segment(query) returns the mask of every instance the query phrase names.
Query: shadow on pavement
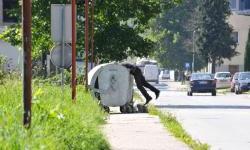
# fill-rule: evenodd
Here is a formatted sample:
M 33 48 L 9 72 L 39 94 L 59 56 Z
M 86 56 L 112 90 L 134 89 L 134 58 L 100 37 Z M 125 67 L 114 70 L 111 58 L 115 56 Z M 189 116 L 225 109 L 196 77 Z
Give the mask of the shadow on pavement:
M 164 108 L 179 109 L 250 109 L 250 106 L 234 105 L 156 105 L 157 108 Z

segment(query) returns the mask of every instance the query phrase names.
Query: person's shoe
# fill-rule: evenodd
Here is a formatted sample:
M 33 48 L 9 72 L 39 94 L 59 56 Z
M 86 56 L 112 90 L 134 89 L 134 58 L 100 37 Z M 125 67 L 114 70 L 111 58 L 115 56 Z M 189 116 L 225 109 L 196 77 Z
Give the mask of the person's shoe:
M 158 92 L 155 92 L 156 98 L 157 100 L 160 94 L 160 91 L 156 91 Z
M 146 105 L 153 99 L 151 98 L 149 99 L 147 99 L 145 104 L 143 105 Z

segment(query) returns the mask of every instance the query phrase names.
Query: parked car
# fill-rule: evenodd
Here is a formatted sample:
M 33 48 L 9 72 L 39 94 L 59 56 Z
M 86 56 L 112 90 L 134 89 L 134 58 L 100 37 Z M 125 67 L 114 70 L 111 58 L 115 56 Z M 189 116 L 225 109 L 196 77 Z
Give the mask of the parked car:
M 236 72 L 232 78 L 231 81 L 231 87 L 230 88 L 231 92 L 234 92 L 235 90 L 235 84 L 238 80 L 238 78 L 239 72 Z
M 170 72 L 167 70 L 162 70 L 160 73 L 159 78 L 162 79 L 170 79 Z
M 159 70 L 157 65 L 153 65 L 149 64 L 151 65 L 145 65 L 143 75 L 144 73 L 145 80 L 151 82 L 156 82 L 158 85 L 159 81 L 159 72 L 158 72 Z
M 229 88 L 231 85 L 231 73 L 229 72 L 216 72 L 214 77 L 216 81 L 216 88 Z
M 236 83 L 235 81 L 235 93 L 237 94 L 241 94 L 242 92 L 249 91 L 250 89 L 250 72 L 240 72 L 238 76 L 238 79 Z
M 189 83 L 187 95 L 190 96 L 194 95 L 192 94 L 195 93 L 210 93 L 213 95 L 211 96 L 216 96 L 216 83 L 213 77 L 212 78 L 212 74 L 206 73 L 193 73 L 192 75 L 191 73 L 190 81 Z

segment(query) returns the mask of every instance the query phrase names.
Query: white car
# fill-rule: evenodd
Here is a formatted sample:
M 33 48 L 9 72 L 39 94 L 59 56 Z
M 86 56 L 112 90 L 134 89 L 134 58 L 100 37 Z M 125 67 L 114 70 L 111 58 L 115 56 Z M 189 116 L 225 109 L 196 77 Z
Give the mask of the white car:
M 159 81 L 159 69 L 157 65 L 145 65 L 143 74 L 146 80 L 147 81 L 152 82 L 156 82 L 158 85 Z
M 231 73 L 229 72 L 216 72 L 214 77 L 216 81 L 216 88 L 230 88 L 231 86 Z
M 170 72 L 167 70 L 162 70 L 160 73 L 159 78 L 162 79 L 170 79 Z

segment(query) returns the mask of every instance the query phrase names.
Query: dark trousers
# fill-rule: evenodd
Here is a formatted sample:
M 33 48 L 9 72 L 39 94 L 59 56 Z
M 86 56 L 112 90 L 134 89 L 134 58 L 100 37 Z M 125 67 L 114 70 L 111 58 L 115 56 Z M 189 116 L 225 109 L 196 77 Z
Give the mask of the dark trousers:
M 148 88 L 149 89 L 155 93 L 160 91 L 153 86 L 147 82 L 142 74 L 143 73 L 136 73 L 134 76 L 134 77 L 137 87 L 145 98 L 147 99 L 145 100 L 151 100 L 152 98 L 147 92 L 144 87 Z

